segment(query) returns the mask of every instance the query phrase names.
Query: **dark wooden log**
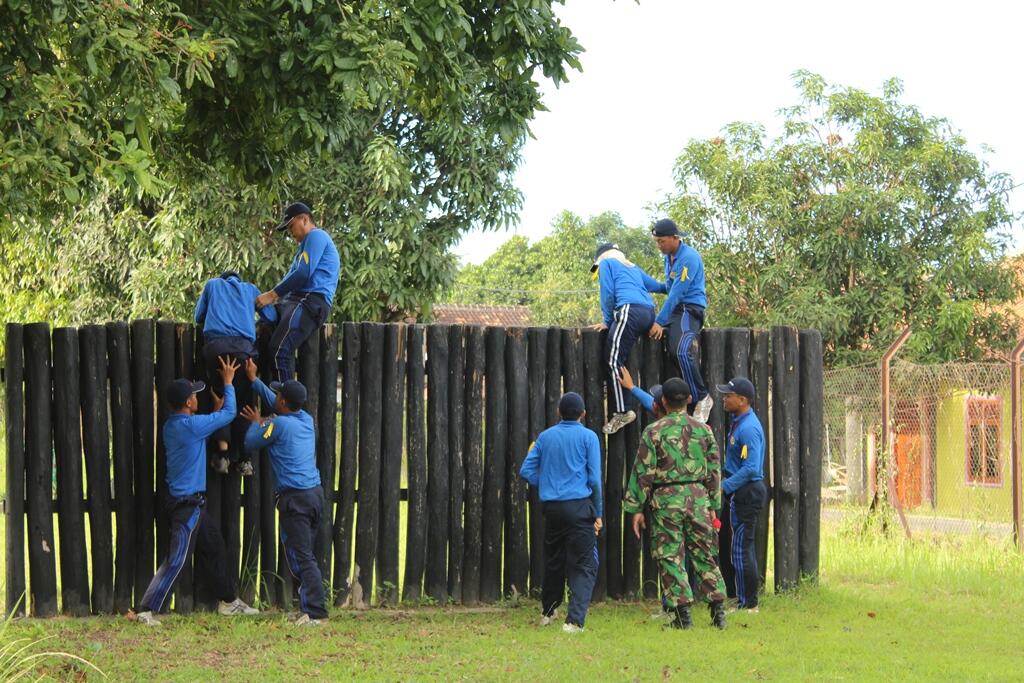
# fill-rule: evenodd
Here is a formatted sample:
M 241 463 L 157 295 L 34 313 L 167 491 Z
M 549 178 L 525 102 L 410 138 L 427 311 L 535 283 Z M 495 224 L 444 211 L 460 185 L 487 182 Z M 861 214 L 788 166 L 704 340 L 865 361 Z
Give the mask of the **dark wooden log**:
M 726 374 L 727 334 L 725 328 L 704 328 L 701 333 L 700 349 L 701 355 L 701 370 L 705 384 L 715 401 L 707 423 L 714 433 L 720 456 L 720 465 L 724 465 L 725 442 L 727 433 L 726 416 L 721 399 L 712 388 L 718 384 L 725 383 L 728 379 Z M 731 539 L 731 530 L 728 513 L 731 497 L 723 492 L 722 506 L 717 512 L 722 524 L 718 535 L 719 547 L 719 567 L 724 580 L 728 596 L 735 597 L 735 572 L 730 551 Z M 687 557 L 687 569 L 692 585 L 696 583 L 692 565 Z M 696 390 L 691 386 L 691 394 Z M 697 396 L 692 396 L 691 400 L 695 400 Z
M 719 442 L 723 481 L 725 477 L 724 467 L 727 444 L 731 423 L 731 416 L 725 412 L 722 396 L 713 390 L 715 385 L 727 382 L 736 377 L 748 377 L 750 344 L 750 332 L 748 328 L 727 328 L 720 331 L 724 334 L 725 352 L 722 377 L 720 381 L 709 383 L 708 387 L 715 401 L 711 420 L 721 419 L 722 438 Z M 717 512 L 722 525 L 719 535 L 719 549 L 720 567 L 726 584 L 728 597 L 735 597 L 735 568 L 732 562 L 732 530 L 730 518 L 730 497 L 722 492 L 723 507 Z
M 25 439 L 23 325 L 14 323 L 7 323 L 5 333 L 5 413 L 6 475 L 7 508 L 5 522 L 5 537 L 6 559 L 5 571 L 6 605 L 5 614 L 11 617 L 23 616 L 26 612 L 25 546 Z
M 363 323 L 362 328 L 362 354 L 361 358 L 358 483 L 358 507 L 355 554 L 355 580 L 353 586 L 353 605 L 359 608 L 369 607 L 372 601 L 374 573 L 378 540 L 379 497 L 381 464 L 380 460 L 382 415 L 382 390 L 384 325 L 376 323 Z
M 80 368 L 77 329 L 64 327 L 53 330 L 53 413 L 54 441 L 57 469 L 57 489 L 58 527 L 60 540 L 61 595 L 63 613 L 72 616 L 84 616 L 90 613 L 88 575 L 88 561 L 86 556 L 81 434 L 80 429 L 81 414 L 79 376 Z
M 155 555 L 154 530 L 156 500 L 155 495 L 154 388 L 155 381 L 154 358 L 154 320 L 136 320 L 131 323 L 131 372 L 133 407 L 134 484 L 136 519 L 136 534 L 135 593 L 138 600 L 143 595 L 154 573 Z
M 166 398 L 166 389 L 175 380 L 176 342 L 176 322 L 161 320 L 156 322 L 156 356 L 155 373 L 156 397 L 156 430 L 155 434 L 156 454 L 155 478 L 156 494 L 155 516 L 156 520 L 156 547 L 157 563 L 161 562 L 168 556 L 169 536 L 169 513 L 165 504 L 168 488 L 166 477 L 166 452 L 163 436 L 163 429 L 171 411 Z
M 582 342 L 581 331 L 577 329 L 562 329 L 561 333 L 562 339 L 562 362 L 563 392 L 575 392 L 584 396 L 584 376 Z
M 528 579 L 530 570 L 527 519 L 527 506 L 528 490 L 526 482 L 518 476 L 529 447 L 528 348 L 526 328 L 518 327 L 507 330 L 505 355 L 508 422 L 508 444 L 506 478 L 506 509 L 505 554 L 503 591 L 506 596 L 524 594 L 528 592 Z
M 769 492 L 768 499 L 758 518 L 755 540 L 755 550 L 760 576 L 760 583 L 763 588 L 766 579 L 768 536 L 772 495 L 771 474 L 771 454 L 772 440 L 769 428 L 770 392 L 770 380 L 771 372 L 769 348 L 769 334 L 767 330 L 755 330 L 752 334 L 749 377 L 754 384 L 755 392 L 754 410 L 760 420 L 765 436 L 765 449 L 763 467 L 764 480 Z
M 481 576 L 483 507 L 484 473 L 483 444 L 483 392 L 486 356 L 484 327 L 473 326 L 467 329 L 466 346 L 465 395 L 466 410 L 465 421 L 465 447 L 464 456 L 466 484 L 465 489 L 464 554 L 462 592 L 463 604 L 473 604 L 479 601 Z M 410 511 L 412 498 L 410 477 Z M 410 401 L 410 420 L 412 414 Z
M 259 578 L 259 566 L 261 539 L 260 534 L 261 501 L 260 496 L 261 478 L 272 476 L 270 472 L 263 472 L 260 466 L 259 451 L 252 451 L 246 454 L 253 467 L 253 474 L 243 479 L 241 541 L 241 564 L 239 584 L 239 598 L 251 605 L 258 597 Z
M 797 328 L 776 326 L 771 329 L 773 378 L 773 416 L 774 528 L 774 569 L 775 591 L 779 592 L 793 588 L 798 584 L 799 576 L 800 431 L 799 426 L 800 378 L 798 335 Z
M 86 479 L 88 487 L 87 508 L 89 512 L 89 537 L 92 560 L 92 613 L 109 613 L 114 611 L 114 530 L 111 524 L 111 440 L 106 407 L 106 332 L 101 325 L 88 325 L 79 330 L 79 354 L 81 362 L 80 390 L 82 419 L 82 442 L 84 447 Z
M 334 520 L 333 538 L 334 546 L 334 570 L 335 606 L 345 605 L 351 596 L 352 578 L 351 573 L 355 511 L 356 479 L 357 475 L 360 377 L 360 360 L 362 344 L 361 328 L 357 323 L 347 322 L 342 325 L 342 383 L 341 449 L 338 488 L 338 504 Z
M 449 328 L 448 434 L 449 438 L 448 455 L 449 493 L 450 497 L 448 523 L 448 579 L 447 590 L 450 601 L 462 603 L 462 586 L 465 546 L 464 529 L 465 459 L 465 394 L 466 342 L 467 330 L 465 326 L 454 325 Z
M 50 366 L 51 348 L 49 325 L 45 323 L 33 323 L 23 327 L 24 339 L 26 425 L 26 484 L 27 530 L 31 600 L 29 613 L 36 617 L 54 616 L 57 611 L 57 594 L 52 495 L 53 471 L 53 442 L 51 413 L 52 382 Z
M 641 542 L 633 535 L 631 515 L 621 515 L 621 527 L 617 536 L 609 527 L 608 534 L 614 538 L 621 536 L 622 542 L 622 570 L 623 596 L 627 599 L 635 599 L 640 596 L 641 578 L 640 566 Z M 660 355 L 655 356 L 651 362 L 653 367 L 646 365 L 653 349 L 657 350 L 657 343 L 642 335 L 634 347 L 627 365 L 635 382 L 646 390 L 659 381 L 661 362 Z M 624 444 L 622 458 L 622 482 L 620 487 L 623 491 L 632 471 L 639 445 L 640 436 L 646 425 L 653 421 L 653 417 L 644 407 L 637 404 L 635 408 L 638 418 L 624 429 Z M 609 462 L 611 462 L 611 439 L 609 445 Z M 610 527 L 614 520 L 605 523 Z
M 379 603 L 393 606 L 398 604 L 401 475 L 404 440 L 403 424 L 405 409 L 406 329 L 403 324 L 385 326 L 383 373 L 383 447 L 381 455 L 379 540 L 377 564 L 378 596 Z
M 428 509 L 427 552 L 425 582 L 425 593 L 440 604 L 447 602 L 447 550 L 449 513 L 448 432 L 448 327 L 441 325 L 432 325 L 427 328 L 427 401 L 428 423 L 427 448 L 428 484 Z
M 545 387 L 545 424 L 550 427 L 558 422 L 557 408 L 562 392 L 562 329 L 555 327 L 548 328 Z
M 133 607 L 132 592 L 134 583 L 135 541 L 135 511 L 133 485 L 134 481 L 132 400 L 130 379 L 129 330 L 127 323 L 115 322 L 106 324 L 107 342 L 107 353 L 110 383 L 110 420 L 112 435 L 112 449 L 114 492 L 114 506 L 116 525 L 114 572 L 114 612 L 124 613 Z
M 547 388 L 546 384 L 548 337 L 548 328 L 530 328 L 528 332 L 528 345 L 529 363 L 528 367 L 529 441 L 532 446 L 540 432 L 544 430 L 547 424 Z M 543 517 L 537 487 L 529 486 L 529 538 L 530 560 L 530 595 L 539 596 L 543 580 L 544 561 L 543 554 Z
M 242 538 L 241 523 L 242 489 L 242 476 L 233 466 L 227 475 L 222 475 L 220 528 L 225 544 L 228 571 L 238 591 L 240 575 L 240 565 Z M 238 444 L 231 444 L 231 449 L 235 448 Z
M 605 419 L 605 386 L 609 374 L 608 367 L 603 353 L 605 332 L 601 332 L 591 329 L 587 329 L 574 339 L 580 339 L 581 353 L 584 364 L 584 387 L 583 396 L 586 407 L 586 415 L 584 419 L 586 426 L 598 435 L 602 453 L 602 486 L 604 481 L 606 453 L 605 441 L 602 429 Z M 607 535 L 602 532 L 597 539 L 599 560 L 597 577 L 592 596 L 592 601 L 603 601 L 608 593 L 608 576 Z M 618 557 L 619 567 L 616 572 L 619 584 L 614 589 L 621 595 L 621 556 Z M 602 506 L 607 504 L 607 490 L 602 492 Z
M 261 601 L 267 605 L 279 605 L 283 602 L 281 581 L 277 574 L 277 558 L 279 543 L 276 523 L 277 519 L 272 469 L 268 451 L 264 449 L 259 452 L 258 467 L 261 473 L 260 482 L 260 585 Z
M 194 325 L 185 323 L 180 323 L 175 326 L 174 378 L 197 378 L 195 331 Z M 191 562 L 186 563 L 179 574 L 174 591 L 174 611 L 180 614 L 190 614 L 195 606 L 195 591 L 194 556 Z M 201 392 L 202 400 L 206 401 L 208 397 L 208 392 Z M 158 396 L 158 401 L 166 401 L 166 397 Z
M 324 493 L 324 507 L 318 534 L 318 557 L 322 559 L 320 574 L 329 584 L 333 565 L 333 525 L 336 496 L 336 465 L 338 412 L 339 340 L 342 328 L 333 324 L 327 324 L 320 330 L 319 361 L 320 383 L 319 390 L 319 406 L 317 428 L 317 464 Z
M 506 331 L 498 327 L 488 327 L 486 333 L 485 420 L 485 448 L 480 592 L 480 600 L 487 603 L 495 602 L 501 598 L 502 523 L 504 518 L 505 479 L 507 450 L 507 396 L 505 370 L 505 355 Z
M 798 559 L 801 578 L 817 579 L 819 566 L 821 491 L 824 420 L 823 409 L 824 400 L 823 377 L 822 337 L 819 331 L 811 329 L 799 331 L 800 403 L 800 462 L 799 553 Z
M 681 376 L 676 355 L 668 348 L 667 336 L 661 340 L 646 340 L 643 348 L 645 373 L 642 377 L 646 383 L 646 388 L 650 388 L 654 384 L 663 384 L 668 378 Z M 650 528 L 649 523 L 639 543 L 641 562 L 641 591 L 646 600 L 660 597 L 660 580 L 656 563 L 651 555 L 650 538 Z M 627 484 L 629 474 L 632 470 L 637 452 L 628 453 Z M 644 425 L 645 427 L 655 420 L 652 416 L 647 416 Z
M 415 325 L 409 328 L 407 347 L 407 469 L 408 491 L 406 544 L 406 558 L 402 597 L 403 602 L 416 603 L 421 599 L 426 558 L 427 528 L 427 480 L 425 383 L 425 328 L 421 325 Z
M 312 417 L 315 425 L 319 425 L 320 370 L 318 366 L 320 355 L 320 331 L 318 330 L 308 336 L 299 347 L 296 365 L 296 378 L 307 388 L 307 398 L 304 408 Z M 283 546 L 279 553 L 279 571 L 282 575 L 286 586 L 294 583 L 284 555 Z M 322 571 L 326 569 L 324 552 L 325 548 L 319 542 L 319 536 L 317 533 L 314 537 L 314 555 Z M 297 586 L 293 584 L 286 594 L 293 596 L 293 600 L 297 598 Z

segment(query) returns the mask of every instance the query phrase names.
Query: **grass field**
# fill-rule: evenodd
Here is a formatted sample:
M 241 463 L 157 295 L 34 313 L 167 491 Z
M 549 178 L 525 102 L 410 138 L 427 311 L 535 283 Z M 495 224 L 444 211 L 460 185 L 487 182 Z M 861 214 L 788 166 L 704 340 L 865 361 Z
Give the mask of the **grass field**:
M 89 659 L 112 680 L 247 681 L 313 679 L 420 680 L 682 680 L 702 676 L 725 680 L 1020 680 L 1024 675 L 1021 652 L 1024 641 L 1024 559 L 1005 543 L 977 538 L 903 540 L 856 534 L 830 524 L 823 539 L 821 582 L 789 595 L 765 597 L 760 615 L 734 616 L 724 634 L 710 627 L 703 609 L 692 632 L 669 632 L 650 619 L 653 603 L 601 604 L 592 608 L 585 633 L 570 637 L 556 627 L 538 627 L 536 603 L 476 610 L 427 608 L 408 610 L 337 611 L 326 627 L 296 630 L 278 613 L 237 621 L 211 615 L 166 618 L 163 628 L 147 630 L 123 618 L 20 620 L 7 624 L 2 640 L 47 638 L 27 652 L 59 650 Z M 60 679 L 101 678 L 82 664 L 48 657 L 33 672 Z

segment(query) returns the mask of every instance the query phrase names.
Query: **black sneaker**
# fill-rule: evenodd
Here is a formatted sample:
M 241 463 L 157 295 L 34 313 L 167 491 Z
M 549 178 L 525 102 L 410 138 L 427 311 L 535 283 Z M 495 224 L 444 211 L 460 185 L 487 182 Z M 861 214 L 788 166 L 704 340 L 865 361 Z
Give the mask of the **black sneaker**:
M 672 620 L 666 625 L 666 628 L 685 630 L 691 629 L 693 624 L 689 605 L 680 605 L 675 607 L 673 611 L 670 612 L 673 616 Z
M 710 603 L 710 612 L 713 625 L 717 627 L 719 630 L 723 630 L 727 629 L 725 608 L 722 601 Z

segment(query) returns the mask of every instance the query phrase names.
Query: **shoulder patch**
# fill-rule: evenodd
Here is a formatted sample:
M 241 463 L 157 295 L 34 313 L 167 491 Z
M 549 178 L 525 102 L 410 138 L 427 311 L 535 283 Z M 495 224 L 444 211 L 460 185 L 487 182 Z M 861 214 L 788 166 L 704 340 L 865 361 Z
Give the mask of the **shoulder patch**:
M 273 432 L 274 428 L 274 421 L 269 421 L 263 434 L 263 439 L 269 439 Z
M 744 460 L 748 458 L 748 449 L 747 445 L 743 445 L 741 450 L 740 457 L 740 458 Z
M 302 254 L 302 258 L 306 264 L 309 264 L 310 260 L 309 256 L 308 251 L 303 251 Z

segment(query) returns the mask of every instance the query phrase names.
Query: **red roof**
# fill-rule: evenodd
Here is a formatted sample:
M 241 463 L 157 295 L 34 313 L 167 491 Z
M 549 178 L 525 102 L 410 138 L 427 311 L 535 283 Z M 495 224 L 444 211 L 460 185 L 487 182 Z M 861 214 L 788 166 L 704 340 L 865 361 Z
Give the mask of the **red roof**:
M 485 325 L 507 327 L 521 327 L 529 325 L 529 306 L 502 306 L 475 304 L 435 304 L 432 309 L 437 323 L 456 324 Z

